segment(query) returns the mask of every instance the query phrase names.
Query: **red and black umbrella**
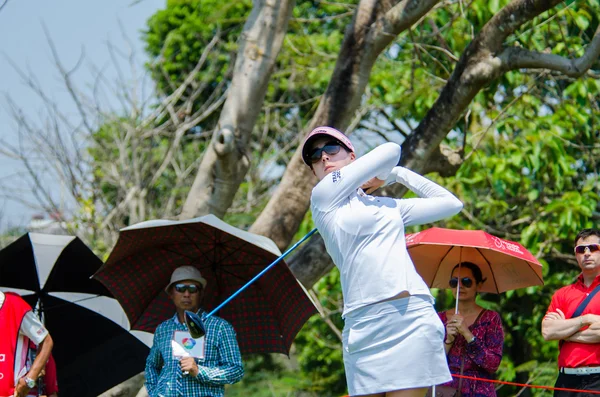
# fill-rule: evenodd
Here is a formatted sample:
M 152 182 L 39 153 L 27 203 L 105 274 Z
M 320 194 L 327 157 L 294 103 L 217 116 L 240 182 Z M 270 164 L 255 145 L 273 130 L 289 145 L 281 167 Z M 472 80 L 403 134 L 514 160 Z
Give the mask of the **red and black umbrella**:
M 119 300 L 129 319 L 132 329 L 153 332 L 160 323 L 174 315 L 175 309 L 164 290 L 174 269 L 188 264 L 197 267 L 208 282 L 202 304 L 203 309 L 209 311 L 216 307 L 281 255 L 275 243 L 268 238 L 240 230 L 222 221 L 213 215 L 183 221 L 154 220 L 140 223 L 121 230 L 117 243 L 104 266 L 94 276 Z M 241 353 L 279 352 L 287 354 L 296 335 L 308 318 L 317 312 L 307 293 L 283 261 L 270 270 L 219 311 L 217 315 L 229 321 L 236 331 Z

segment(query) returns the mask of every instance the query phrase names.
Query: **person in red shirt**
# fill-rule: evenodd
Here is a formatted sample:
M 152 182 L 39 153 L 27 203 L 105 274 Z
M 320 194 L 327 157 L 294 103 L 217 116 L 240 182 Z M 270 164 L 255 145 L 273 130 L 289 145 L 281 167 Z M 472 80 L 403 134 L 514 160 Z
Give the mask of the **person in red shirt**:
M 575 240 L 575 257 L 582 272 L 574 283 L 558 290 L 553 296 L 547 312 L 542 322 L 542 334 L 545 340 L 559 340 L 559 355 L 558 359 L 559 373 L 555 387 L 583 390 L 600 390 L 600 292 L 593 297 L 579 316 L 573 316 L 578 307 L 596 288 L 600 289 L 600 229 L 585 229 L 579 232 Z M 554 390 L 554 397 L 592 396 L 584 392 L 579 393 Z
M 49 333 L 33 313 L 30 306 L 19 296 L 13 293 L 0 291 L 0 340 L 0 397 L 25 397 L 32 388 L 36 386 L 36 381 L 50 355 L 53 345 L 53 341 Z M 30 368 L 26 367 L 26 362 L 29 339 L 40 348 L 38 354 Z

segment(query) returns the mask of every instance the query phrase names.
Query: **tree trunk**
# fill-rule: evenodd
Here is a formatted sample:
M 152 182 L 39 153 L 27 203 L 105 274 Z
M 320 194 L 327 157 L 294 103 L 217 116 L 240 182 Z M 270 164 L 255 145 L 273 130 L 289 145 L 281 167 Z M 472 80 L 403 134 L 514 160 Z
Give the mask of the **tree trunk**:
M 205 153 L 180 215 L 180 219 L 187 219 L 211 213 L 221 218 L 230 206 L 237 191 L 247 172 L 250 162 L 246 151 L 250 136 L 261 110 L 270 77 L 283 41 L 295 0 L 255 0 L 251 14 L 245 24 L 240 41 L 240 46 L 236 60 L 234 73 L 225 103 L 211 141 Z
M 332 126 L 342 130 L 346 128 L 355 112 L 358 108 L 373 66 L 380 53 L 400 32 L 408 28 L 429 11 L 439 0 L 380 1 L 372 0 L 363 0 L 359 4 L 351 24 L 347 29 L 339 56 L 330 82 L 313 118 L 308 126 L 308 131 L 319 125 Z M 272 198 L 249 231 L 272 238 L 281 250 L 285 249 L 289 244 L 308 209 L 310 193 L 317 180 L 301 159 L 301 148 L 298 148 L 287 167 L 281 182 Z

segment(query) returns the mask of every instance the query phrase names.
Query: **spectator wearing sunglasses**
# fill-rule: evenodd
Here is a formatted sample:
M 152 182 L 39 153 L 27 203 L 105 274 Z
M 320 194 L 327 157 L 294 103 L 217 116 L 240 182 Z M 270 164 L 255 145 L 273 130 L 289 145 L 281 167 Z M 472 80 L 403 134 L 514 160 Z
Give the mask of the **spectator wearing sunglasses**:
M 559 340 L 559 354 L 558 358 L 559 374 L 555 387 L 583 390 L 600 390 L 600 294 L 594 294 L 600 287 L 600 229 L 584 229 L 579 232 L 575 240 L 574 254 L 581 272 L 574 283 L 564 287 L 555 292 L 547 312 L 542 322 L 542 334 L 545 340 Z M 554 396 L 564 397 L 569 396 L 585 396 L 589 394 L 554 390 Z
M 401 148 L 395 143 L 385 143 L 360 158 L 356 156 L 352 142 L 341 131 L 328 127 L 317 127 L 305 139 L 302 149 L 302 158 L 319 181 L 312 191 L 311 200 L 312 216 L 331 258 L 340 271 L 344 303 L 343 355 L 349 395 L 364 395 L 396 397 L 423 396 L 428 386 L 448 382 L 452 378 L 446 364 L 443 340 L 444 328 L 434 309 L 430 290 L 417 272 L 406 249 L 405 226 L 428 223 L 454 215 L 462 209 L 462 203 L 446 189 L 405 168 L 396 166 L 400 159 Z M 401 183 L 417 194 L 418 198 L 402 199 L 370 196 L 372 192 L 387 183 Z
M 224 385 L 238 382 L 243 376 L 244 372 L 239 349 L 234 329 L 227 321 L 216 316 L 212 316 L 204 320 L 206 331 L 205 337 L 194 340 L 188 335 L 183 339 L 185 348 L 190 348 L 199 343 L 204 343 L 204 357 L 183 357 L 173 352 L 177 345 L 176 335 L 187 332 L 184 317 L 185 310 L 192 311 L 201 315 L 203 311 L 200 307 L 207 282 L 198 269 L 192 266 L 183 266 L 175 269 L 165 290 L 175 306 L 176 314 L 159 325 L 155 331 L 153 345 L 147 359 L 145 372 L 146 380 L 145 386 L 151 397 L 189 396 L 194 397 L 224 397 Z
M 449 367 L 452 374 L 462 374 L 468 376 L 487 379 L 493 379 L 501 361 L 504 339 L 504 335 L 500 316 L 497 312 L 485 309 L 476 303 L 476 297 L 481 287 L 486 280 L 482 275 L 481 269 L 475 264 L 471 262 L 462 262 L 454 267 L 449 281 L 449 285 L 458 301 L 458 314 L 452 309 L 438 313 L 446 328 L 445 347 Z M 493 383 L 482 381 L 476 381 L 454 377 L 452 381 L 444 385 L 461 391 L 461 396 L 496 396 L 495 388 Z

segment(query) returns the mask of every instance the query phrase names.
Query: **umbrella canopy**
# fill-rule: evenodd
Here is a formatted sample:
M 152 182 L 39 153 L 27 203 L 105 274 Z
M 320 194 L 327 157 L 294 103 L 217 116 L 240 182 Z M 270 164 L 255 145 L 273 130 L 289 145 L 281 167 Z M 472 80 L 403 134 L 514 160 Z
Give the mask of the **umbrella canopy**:
M 73 236 L 27 233 L 0 251 L 0 286 L 4 287 L 31 291 L 37 294 L 45 294 L 56 291 L 82 293 L 111 297 L 110 292 L 101 284 L 89 278 L 102 265 L 102 261 L 77 237 Z
M 501 293 L 509 290 L 538 285 L 543 285 L 542 266 L 532 254 L 519 243 L 501 239 L 483 231 L 461 230 L 447 229 L 434 227 L 417 233 L 406 235 L 407 248 L 418 272 L 427 284 L 432 288 L 449 288 L 448 282 L 451 277 L 452 268 L 460 262 L 471 262 L 477 264 L 480 268 L 486 281 L 482 286 L 481 292 Z
M 121 230 L 117 243 L 104 266 L 94 276 L 107 287 L 124 308 L 133 329 L 151 332 L 163 321 L 173 316 L 176 310 L 164 290 L 174 269 L 184 265 L 195 265 L 208 281 L 202 305 L 203 310 L 212 310 L 282 254 L 273 241 L 265 237 L 243 231 L 227 224 L 213 215 L 182 221 L 155 220 L 140 223 Z M 309 317 L 317 312 L 307 293 L 284 262 L 271 269 L 216 314 L 232 323 L 236 331 L 241 353 L 277 352 L 287 354 L 297 333 Z
M 18 292 L 36 311 L 43 320 L 54 341 L 53 355 L 56 361 L 58 381 L 61 396 L 95 396 L 127 379 L 143 370 L 148 352 L 148 347 L 127 331 L 128 321 L 121 307 L 104 286 L 89 277 L 103 265 L 101 261 L 78 237 L 28 233 L 0 251 L 0 290 Z

